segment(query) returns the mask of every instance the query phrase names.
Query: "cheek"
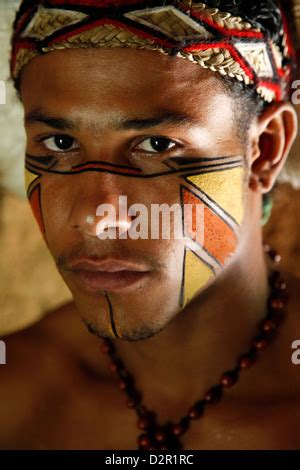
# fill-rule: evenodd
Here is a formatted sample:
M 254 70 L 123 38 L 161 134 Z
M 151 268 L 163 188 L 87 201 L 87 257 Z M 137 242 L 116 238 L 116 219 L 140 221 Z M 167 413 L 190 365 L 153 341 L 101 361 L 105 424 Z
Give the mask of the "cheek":
M 239 228 L 242 222 L 244 213 L 243 193 L 245 172 L 243 166 L 235 168 L 229 168 L 199 175 L 188 176 L 182 191 L 183 204 L 189 204 L 192 210 L 190 219 L 184 218 L 184 228 L 187 239 L 187 244 L 184 262 L 184 267 L 182 305 L 186 305 L 197 293 L 202 288 L 209 284 L 224 268 L 226 264 L 233 256 L 237 248 Z M 200 224 L 195 218 L 201 216 Z

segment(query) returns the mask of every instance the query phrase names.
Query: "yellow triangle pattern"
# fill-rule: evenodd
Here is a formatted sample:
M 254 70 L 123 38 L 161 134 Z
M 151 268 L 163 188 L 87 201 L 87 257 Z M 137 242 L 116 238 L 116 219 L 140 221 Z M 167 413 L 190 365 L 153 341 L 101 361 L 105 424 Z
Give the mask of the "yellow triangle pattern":
M 214 276 L 213 270 L 209 267 L 191 251 L 187 249 L 186 254 L 184 270 L 184 306 L 191 300 L 197 292 L 199 290 L 206 285 L 210 278 Z
M 230 215 L 238 224 L 242 223 L 244 213 L 243 206 L 243 189 L 244 169 L 241 167 L 231 169 L 196 175 L 187 178 L 187 180 L 191 182 L 210 197 L 214 201 Z
M 30 185 L 35 179 L 39 177 L 40 176 L 33 173 L 32 173 L 25 168 L 25 172 L 24 176 L 25 182 L 25 188 L 27 192 Z

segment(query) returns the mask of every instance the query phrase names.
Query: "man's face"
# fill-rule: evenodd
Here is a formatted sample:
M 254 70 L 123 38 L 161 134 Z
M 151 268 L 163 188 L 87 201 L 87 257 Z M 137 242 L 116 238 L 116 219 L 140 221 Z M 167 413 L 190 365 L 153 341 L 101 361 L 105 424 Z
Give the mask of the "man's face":
M 153 51 L 126 49 L 58 50 L 34 59 L 24 69 L 21 84 L 21 94 L 27 121 L 26 180 L 30 203 L 61 274 L 71 291 L 83 320 L 102 336 L 136 340 L 149 337 L 162 329 L 193 300 L 201 299 L 201 295 L 234 260 L 242 233 L 241 226 L 244 216 L 246 176 L 245 154 L 236 125 L 233 102 L 215 74 L 181 58 L 172 58 Z M 126 197 L 127 205 L 142 204 L 148 215 L 148 236 L 143 238 L 121 237 L 138 219 L 137 215 L 120 216 L 120 196 Z M 152 230 L 158 218 L 151 219 L 151 208 L 163 204 L 176 205 L 171 221 L 170 236 L 153 236 Z M 97 208 L 105 203 L 115 208 L 119 229 L 102 226 L 102 234 L 115 230 L 115 238 L 99 239 L 99 222 L 105 220 Z M 184 204 L 190 204 L 192 221 L 184 211 Z M 175 235 L 175 221 L 182 236 Z M 200 213 L 201 223 L 195 222 Z

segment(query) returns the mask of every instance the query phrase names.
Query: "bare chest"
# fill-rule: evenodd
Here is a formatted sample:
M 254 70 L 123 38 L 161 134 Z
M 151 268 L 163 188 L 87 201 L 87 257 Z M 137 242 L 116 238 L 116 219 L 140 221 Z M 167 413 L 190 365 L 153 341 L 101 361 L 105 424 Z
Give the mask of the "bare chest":
M 17 432 L 10 444 L 9 448 L 42 449 L 73 449 L 138 450 L 138 437 L 144 432 L 137 427 L 137 416 L 134 410 L 126 408 L 125 397 L 119 393 L 108 388 L 97 397 L 89 396 L 72 398 L 67 402 L 56 397 L 55 401 L 41 403 L 26 425 L 26 432 Z M 219 404 L 209 411 L 200 419 L 192 422 L 186 433 L 180 439 L 183 450 L 281 450 L 300 449 L 300 435 L 298 431 L 300 422 L 299 412 L 295 412 L 292 406 L 262 406 L 230 407 Z

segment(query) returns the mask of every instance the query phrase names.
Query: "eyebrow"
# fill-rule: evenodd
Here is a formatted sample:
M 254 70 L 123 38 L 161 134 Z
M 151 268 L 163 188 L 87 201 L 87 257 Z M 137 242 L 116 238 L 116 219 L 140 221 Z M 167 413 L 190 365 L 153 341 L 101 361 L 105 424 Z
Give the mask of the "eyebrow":
M 158 115 L 140 119 L 118 120 L 114 122 L 114 129 L 119 130 L 141 130 L 158 126 L 159 125 L 180 125 L 184 126 L 192 124 L 197 124 L 197 121 L 190 116 L 185 114 L 182 114 L 167 110 L 162 112 Z M 39 108 L 36 108 L 28 113 L 24 118 L 25 123 L 31 125 L 31 124 L 42 123 L 50 127 L 61 130 L 79 130 L 82 123 L 80 120 L 72 118 L 64 118 L 51 116 Z M 90 127 L 95 128 L 95 122 Z
M 51 116 L 39 108 L 35 108 L 26 115 L 24 121 L 27 125 L 39 123 L 42 123 L 50 127 L 61 130 L 68 129 L 78 129 L 79 125 L 79 121 L 69 118 L 63 118 Z
M 185 114 L 179 114 L 170 111 L 166 111 L 157 116 L 141 119 L 132 119 L 124 121 L 119 125 L 122 130 L 142 130 L 148 128 L 154 127 L 160 125 L 181 125 L 194 124 L 195 126 L 196 121 L 189 116 Z

